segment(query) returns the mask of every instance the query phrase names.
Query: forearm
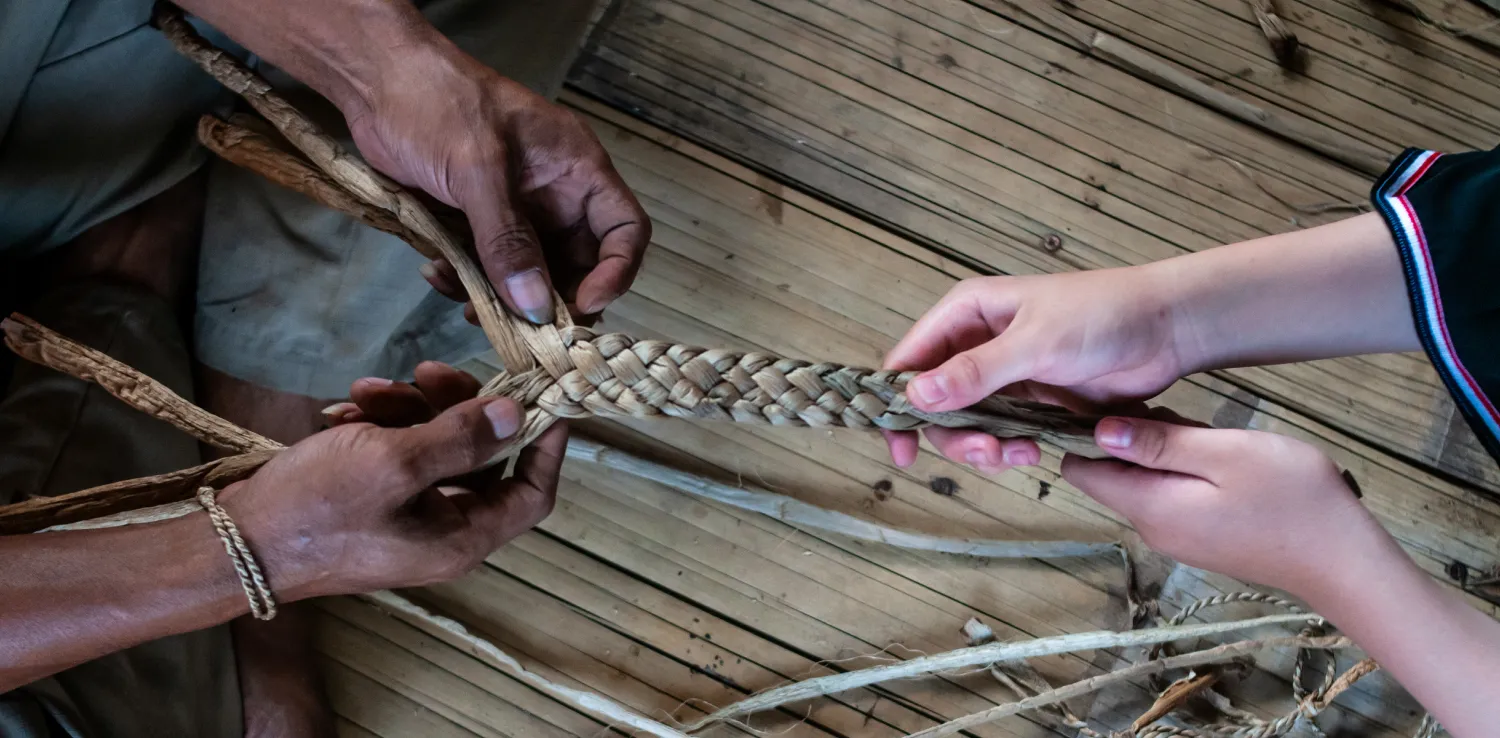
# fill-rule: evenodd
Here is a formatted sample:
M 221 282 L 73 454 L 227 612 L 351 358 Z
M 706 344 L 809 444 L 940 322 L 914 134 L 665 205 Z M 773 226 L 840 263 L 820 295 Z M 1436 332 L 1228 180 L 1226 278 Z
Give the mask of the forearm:
M 382 84 L 396 74 L 430 62 L 440 63 L 460 52 L 422 16 L 409 0 L 266 0 L 258 3 L 239 0 L 179 0 L 178 4 L 334 102 L 348 116 L 356 115 L 367 105 Z
M 215 532 L 204 516 L 194 515 L 160 523 L 95 530 L 0 537 L 0 693 L 90 660 L 152 639 L 220 624 L 248 611 L 247 599 Z
M 1366 214 L 1328 225 L 1226 246 L 1150 265 L 1171 295 L 1172 319 L 1180 354 L 1191 371 L 1280 363 L 1363 354 L 1419 350 L 1399 255 L 1388 228 L 1377 214 Z
M 1494 678 L 1500 671 L 1500 623 L 1469 606 L 1455 593 L 1444 588 L 1416 566 L 1389 536 L 1380 531 L 1370 544 L 1353 548 L 1365 554 L 1335 567 L 1338 576 L 1301 596 L 1351 638 L 1408 690 L 1457 738 L 1475 738 L 1490 735 L 1500 712 L 1500 682 Z

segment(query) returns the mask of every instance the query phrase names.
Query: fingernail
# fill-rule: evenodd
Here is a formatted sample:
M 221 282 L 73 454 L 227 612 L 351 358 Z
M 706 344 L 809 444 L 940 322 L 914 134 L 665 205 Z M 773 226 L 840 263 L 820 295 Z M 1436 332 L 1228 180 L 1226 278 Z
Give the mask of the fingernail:
M 539 267 L 528 270 L 514 275 L 506 279 L 506 286 L 516 306 L 527 319 L 536 324 L 549 324 L 554 321 L 555 315 L 551 291 Z
M 517 405 L 514 401 L 498 400 L 485 405 L 482 411 L 491 423 L 496 439 L 505 439 L 515 435 L 519 427 L 520 419 Z
M 1121 449 L 1129 448 L 1133 440 L 1134 428 L 1132 423 L 1116 418 L 1108 418 L 1099 422 L 1096 431 L 1096 439 L 1099 444 L 1106 447 Z
M 1020 449 L 1006 449 L 1003 454 L 1005 463 L 1011 466 L 1032 466 L 1038 464 L 1040 460 L 1038 452 L 1032 449 L 1026 448 Z
M 426 279 L 430 281 L 436 279 L 438 276 L 438 269 L 430 262 L 425 262 L 419 266 L 419 273 Z
M 320 413 L 332 419 L 337 419 L 350 412 L 358 409 L 358 406 L 353 403 L 347 402 L 339 402 L 322 409 Z
M 387 387 L 393 385 L 393 380 L 377 377 L 368 377 L 357 380 L 358 382 L 371 387 Z
M 916 396 L 918 400 L 927 405 L 934 405 L 943 401 L 949 396 L 947 378 L 941 374 L 920 376 L 910 383 L 909 391 Z
M 594 299 L 589 305 L 581 307 L 581 311 L 586 315 L 594 315 L 602 312 L 619 296 L 607 296 Z

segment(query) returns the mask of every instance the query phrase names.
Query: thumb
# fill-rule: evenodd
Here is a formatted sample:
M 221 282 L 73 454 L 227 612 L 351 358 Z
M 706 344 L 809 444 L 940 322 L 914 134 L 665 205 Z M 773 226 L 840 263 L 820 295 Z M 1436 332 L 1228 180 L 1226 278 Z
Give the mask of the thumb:
M 465 188 L 458 203 L 469 219 L 474 236 L 474 245 L 480 264 L 502 300 L 510 310 L 535 324 L 551 324 L 555 318 L 553 292 L 538 236 L 523 212 L 502 164 L 486 172 L 477 184 Z
M 1101 449 L 1118 459 L 1151 469 L 1195 476 L 1207 479 L 1237 455 L 1233 453 L 1234 439 L 1238 437 L 1238 431 L 1198 427 L 1138 418 L 1108 417 L 1100 421 L 1095 428 L 1095 441 Z
M 1191 479 L 1175 473 L 1150 469 L 1111 459 L 1092 459 L 1070 454 L 1064 458 L 1061 470 L 1064 479 L 1084 493 L 1135 523 L 1148 519 L 1152 509 L 1157 506 L 1170 504 L 1169 494 L 1177 483 Z
M 425 488 L 443 480 L 463 475 L 485 467 L 520 429 L 524 419 L 522 408 L 510 398 L 476 398 L 451 407 L 426 424 L 405 429 L 381 429 L 380 433 L 389 435 L 387 448 L 394 448 L 395 462 L 404 472 L 414 488 Z
M 1004 333 L 983 344 L 952 356 L 939 366 L 916 377 L 907 386 L 908 397 L 919 409 L 930 412 L 939 412 L 959 409 L 976 403 L 1004 387 L 1030 377 L 1033 367 L 1028 351 L 1019 346 L 1020 340 L 1008 333 Z

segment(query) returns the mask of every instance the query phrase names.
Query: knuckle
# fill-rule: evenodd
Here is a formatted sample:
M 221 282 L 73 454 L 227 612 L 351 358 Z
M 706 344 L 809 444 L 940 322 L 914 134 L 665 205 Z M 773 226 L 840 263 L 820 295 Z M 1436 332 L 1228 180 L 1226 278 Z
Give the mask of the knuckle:
M 552 494 L 538 491 L 532 494 L 534 498 L 529 506 L 530 515 L 528 527 L 532 527 L 542 522 L 553 512 L 556 502 L 556 497 Z
M 977 361 L 968 352 L 957 354 L 951 359 L 945 372 L 955 387 L 961 390 L 972 390 L 977 388 L 982 380 L 982 371 Z
M 957 299 L 983 288 L 982 283 L 988 278 L 970 278 L 958 282 L 951 287 L 939 302 L 946 302 Z
M 1171 445 L 1168 441 L 1168 433 L 1161 428 L 1153 424 L 1142 424 L 1139 437 L 1137 441 L 1142 459 L 1150 463 L 1160 464 L 1170 461 L 1172 453 L 1170 449 Z
M 554 510 L 556 503 L 556 496 L 554 492 L 540 489 L 530 486 L 526 486 L 517 491 L 523 497 L 518 501 L 517 508 L 518 516 L 524 527 L 528 529 L 533 527 L 545 520 Z
M 487 235 L 479 247 L 482 252 L 494 258 L 509 260 L 532 256 L 536 246 L 535 238 L 531 230 L 519 221 L 507 225 Z
M 414 490 L 425 486 L 419 457 L 408 444 L 400 443 L 387 434 L 372 444 L 384 469 L 382 476 L 388 484 L 401 489 Z

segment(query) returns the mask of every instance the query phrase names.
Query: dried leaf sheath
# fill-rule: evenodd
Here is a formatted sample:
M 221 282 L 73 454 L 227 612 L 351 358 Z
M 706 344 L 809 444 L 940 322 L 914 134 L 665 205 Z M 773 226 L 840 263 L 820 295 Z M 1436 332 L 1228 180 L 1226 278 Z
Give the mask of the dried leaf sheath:
M 96 350 L 82 345 L 45 328 L 25 316 L 14 315 L 0 323 L 6 345 L 19 356 L 99 385 L 134 408 L 175 425 L 199 440 L 231 452 L 242 453 L 280 448 L 274 441 L 224 420 L 190 403 L 165 386 Z

